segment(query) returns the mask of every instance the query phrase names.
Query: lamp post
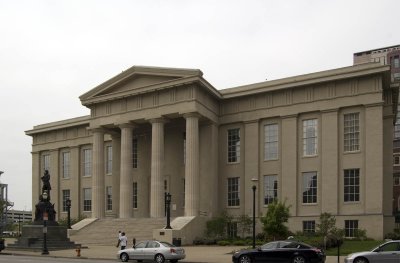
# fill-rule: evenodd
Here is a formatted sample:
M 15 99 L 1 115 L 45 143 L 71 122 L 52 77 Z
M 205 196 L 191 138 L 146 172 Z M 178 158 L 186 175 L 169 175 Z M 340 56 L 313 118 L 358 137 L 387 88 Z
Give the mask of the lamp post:
M 167 227 L 166 225 L 165 229 L 172 229 L 172 227 L 170 225 L 170 209 L 171 199 L 171 195 L 172 194 L 168 193 L 165 195 L 166 199 L 166 204 L 167 220 Z
M 68 229 L 71 229 L 71 223 L 70 212 L 71 204 L 71 200 L 69 198 L 66 200 L 67 214 L 67 225 Z
M 258 179 L 256 178 L 252 178 L 251 180 L 253 183 L 252 189 L 253 193 L 253 220 L 252 231 L 252 235 L 253 241 L 252 239 L 252 244 L 253 250 L 255 247 L 255 226 L 256 224 L 255 219 L 256 201 L 256 194 L 255 196 L 256 190 L 256 184 L 258 181 Z
M 47 246 L 47 225 L 48 215 L 47 208 L 47 204 L 45 205 L 45 209 L 43 213 L 43 244 L 42 255 L 46 255 L 50 253 L 49 252 Z M 48 194 L 46 190 L 42 193 L 43 202 L 47 203 L 48 196 Z

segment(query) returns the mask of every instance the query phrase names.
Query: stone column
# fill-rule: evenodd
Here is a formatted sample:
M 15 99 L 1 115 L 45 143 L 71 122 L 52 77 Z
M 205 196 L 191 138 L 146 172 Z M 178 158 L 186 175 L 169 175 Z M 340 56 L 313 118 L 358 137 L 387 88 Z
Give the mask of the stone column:
M 132 147 L 133 131 L 134 125 L 128 123 L 120 125 L 121 133 L 121 152 L 120 161 L 121 159 L 120 168 L 120 172 L 119 207 L 119 218 L 131 218 L 133 215 L 133 207 L 132 203 L 133 189 L 132 159 Z
M 198 216 L 199 212 L 199 123 L 199 115 L 194 113 L 186 114 L 183 116 L 186 120 L 186 149 L 185 172 L 185 216 Z
M 100 129 L 92 129 L 93 137 L 93 164 L 92 187 L 92 218 L 105 218 L 105 191 L 104 187 L 105 183 L 104 172 L 104 130 Z
M 163 179 L 164 157 L 164 125 L 166 120 L 162 118 L 158 118 L 150 121 L 152 125 L 152 139 L 151 166 L 150 203 L 150 217 L 157 218 L 164 216 L 164 198 Z
M 117 216 L 117 218 L 119 214 L 120 198 L 120 168 L 121 162 L 120 158 L 121 152 L 121 138 L 120 134 L 112 134 L 112 163 L 113 161 L 112 168 L 112 199 L 113 211 Z

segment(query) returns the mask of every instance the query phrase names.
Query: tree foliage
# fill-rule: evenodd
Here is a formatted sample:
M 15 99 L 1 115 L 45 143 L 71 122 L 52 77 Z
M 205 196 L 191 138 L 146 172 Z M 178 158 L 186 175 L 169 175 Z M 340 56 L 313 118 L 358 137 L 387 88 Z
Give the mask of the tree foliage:
M 245 234 L 250 233 L 251 228 L 252 224 L 252 220 L 248 215 L 244 214 L 237 218 L 238 230 L 241 234 L 242 237 L 245 237 Z
M 219 216 L 215 217 L 210 220 L 206 222 L 206 235 L 207 237 L 218 238 L 222 238 L 226 237 L 227 231 L 227 224 L 233 221 L 233 217 L 229 215 L 228 215 L 226 211 L 223 211 Z
M 333 234 L 333 231 L 336 231 L 336 226 L 335 228 L 336 222 L 336 218 L 329 213 L 325 213 L 327 212 L 320 214 L 320 224 L 317 224 L 317 233 L 323 236 L 328 236 L 329 234 Z
M 289 232 L 288 227 L 283 223 L 287 223 L 290 216 L 290 210 L 289 212 L 290 206 L 286 206 L 286 201 L 282 202 L 275 200 L 274 202 L 268 205 L 268 209 L 266 214 L 260 218 L 263 225 L 263 230 L 266 234 L 266 235 L 275 240 L 275 239 L 286 238 Z

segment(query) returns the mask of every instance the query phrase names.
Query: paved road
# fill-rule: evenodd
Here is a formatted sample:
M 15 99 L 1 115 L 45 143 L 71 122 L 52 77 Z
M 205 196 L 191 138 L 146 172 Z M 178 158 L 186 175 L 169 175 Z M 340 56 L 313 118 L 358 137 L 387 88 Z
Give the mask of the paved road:
M 49 262 L 66 263 L 78 263 L 82 262 L 87 263 L 114 263 L 118 261 L 114 260 L 106 260 L 92 259 L 64 258 L 57 258 L 49 256 L 31 256 L 7 255 L 4 254 L 0 255 L 0 263 L 11 263 L 9 262 L 16 263 L 45 263 Z

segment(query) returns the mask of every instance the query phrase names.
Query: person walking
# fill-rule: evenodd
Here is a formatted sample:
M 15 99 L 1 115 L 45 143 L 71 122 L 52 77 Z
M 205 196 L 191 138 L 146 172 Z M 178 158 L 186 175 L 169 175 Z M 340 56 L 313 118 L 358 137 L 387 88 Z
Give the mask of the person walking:
M 119 240 L 119 244 L 121 248 L 121 250 L 124 250 L 126 248 L 127 244 L 127 238 L 124 231 L 123 233 L 122 231 L 121 236 Z
M 118 236 L 117 243 L 116 247 L 119 247 L 121 235 L 122 235 L 120 229 L 118 232 Z

